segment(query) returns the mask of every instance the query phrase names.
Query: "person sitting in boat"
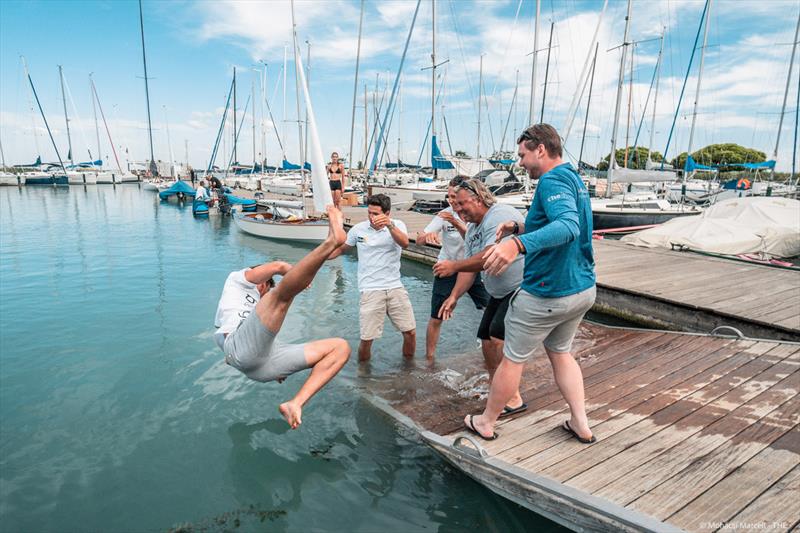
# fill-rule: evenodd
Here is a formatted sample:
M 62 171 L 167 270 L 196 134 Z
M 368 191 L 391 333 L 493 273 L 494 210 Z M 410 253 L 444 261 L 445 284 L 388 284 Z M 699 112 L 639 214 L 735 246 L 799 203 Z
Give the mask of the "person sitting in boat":
M 561 427 L 580 442 L 587 444 L 595 442 L 586 413 L 582 372 L 571 352 L 573 339 L 583 316 L 593 305 L 596 293 L 592 239 L 592 215 L 589 194 L 575 169 L 568 163 L 563 163 L 561 138 L 555 128 L 546 124 L 537 124 L 526 129 L 517 140 L 520 164 L 538 184 L 524 226 L 513 220 L 497 226 L 497 238 L 512 237 L 499 243 L 486 253 L 484 267 L 490 276 L 500 275 L 524 256 L 524 281 L 511 300 L 506 319 L 506 340 L 503 359 L 495 374 L 484 411 L 477 415 L 467 415 L 464 420 L 465 427 L 485 440 L 497 438 L 494 428 L 498 417 L 518 389 L 525 364 L 542 344 L 552 366 L 556 384 L 570 408 L 570 417 Z
M 261 382 L 276 381 L 280 383 L 290 375 L 311 368 L 311 373 L 292 399 L 280 404 L 279 411 L 293 430 L 302 423 L 302 409 L 308 400 L 339 372 L 348 359 L 351 351 L 347 342 L 340 338 L 330 338 L 299 344 L 288 344 L 276 339 L 295 296 L 310 285 L 316 274 L 327 258 L 346 241 L 342 213 L 332 206 L 328 206 L 329 233 L 325 241 L 294 265 L 279 261 L 274 261 L 230 273 L 226 280 L 216 313 L 214 338 L 224 353 L 225 362 L 253 380 Z M 274 276 L 283 276 L 277 285 Z
M 508 219 L 522 224 L 523 218 L 519 211 L 509 205 L 497 203 L 493 195 L 480 179 L 469 179 L 457 185 L 454 200 L 455 210 L 468 225 L 465 237 L 465 249 L 464 258 L 459 260 L 440 260 L 433 266 L 433 274 L 438 277 L 458 276 L 451 291 L 439 309 L 439 317 L 444 320 L 450 319 L 461 296 L 471 288 L 484 269 L 484 253 L 496 243 L 496 227 Z M 493 276 L 482 273 L 485 289 L 490 297 L 477 330 L 487 371 L 491 382 L 502 359 L 505 336 L 505 318 L 510 300 L 522 281 L 523 262 L 521 257 L 501 275 Z M 528 408 L 517 390 L 503 407 L 504 416 L 515 414 Z
M 368 197 L 368 219 L 353 226 L 348 232 L 346 242 L 331 255 L 331 260 L 356 246 L 358 255 L 358 285 L 360 293 L 360 304 L 359 317 L 360 327 L 359 362 L 370 360 L 372 342 L 382 336 L 385 315 L 388 315 L 395 328 L 403 334 L 402 355 L 408 358 L 413 357 L 416 349 L 416 324 L 412 306 L 407 292 L 402 283 L 400 271 L 401 251 L 409 245 L 406 225 L 400 220 L 390 218 L 391 200 L 387 195 L 377 194 Z
M 198 185 L 195 195 L 195 199 L 200 200 L 206 201 L 210 199 L 209 194 L 205 186 L 206 184 L 205 180 L 201 180 Z
M 468 226 L 454 209 L 455 198 L 457 187 L 468 178 L 464 176 L 457 176 L 449 182 L 447 197 L 449 207 L 439 212 L 416 238 L 416 243 L 422 245 L 435 242 L 442 245 L 438 257 L 438 261 L 456 261 L 464 259 L 464 236 Z M 439 316 L 439 311 L 443 303 L 450 295 L 456 283 L 458 273 L 447 276 L 434 276 L 431 300 L 431 311 L 426 333 L 426 355 L 427 359 L 433 359 L 441 330 L 442 320 Z M 475 275 L 473 284 L 467 291 L 477 309 L 484 309 L 490 300 L 480 277 Z
M 339 209 L 343 190 L 343 180 L 345 169 L 344 164 L 339 161 L 339 156 L 337 152 L 333 152 L 331 155 L 331 162 L 327 164 L 326 169 L 328 175 L 330 188 L 332 192 L 334 206 Z

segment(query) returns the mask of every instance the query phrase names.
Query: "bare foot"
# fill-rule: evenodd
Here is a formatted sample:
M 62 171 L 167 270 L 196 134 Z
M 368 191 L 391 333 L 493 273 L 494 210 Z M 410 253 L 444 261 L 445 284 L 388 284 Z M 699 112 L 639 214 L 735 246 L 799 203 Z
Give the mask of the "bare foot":
M 291 429 L 296 429 L 302 422 L 301 418 L 302 414 L 302 410 L 300 406 L 291 401 L 280 404 L 279 409 L 281 415 L 285 418 Z
M 343 215 L 341 211 L 332 205 L 328 205 L 326 208 L 329 220 L 329 238 L 333 240 L 336 244 L 338 246 L 344 243 L 346 239 L 346 233 L 343 228 Z
M 483 437 L 490 440 L 494 434 L 494 427 L 484 421 L 483 415 L 467 415 L 464 419 L 464 424 L 467 428 L 475 430 Z

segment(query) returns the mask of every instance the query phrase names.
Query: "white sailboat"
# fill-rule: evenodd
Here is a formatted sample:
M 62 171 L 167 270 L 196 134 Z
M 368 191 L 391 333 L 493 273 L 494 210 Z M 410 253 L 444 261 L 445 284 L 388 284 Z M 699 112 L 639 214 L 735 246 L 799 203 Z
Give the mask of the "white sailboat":
M 255 213 L 235 215 L 234 220 L 240 230 L 253 235 L 275 239 L 308 242 L 323 242 L 327 236 L 329 229 L 327 221 L 319 217 L 306 215 L 303 204 L 303 218 L 282 218 L 276 213 Z M 315 212 L 323 213 L 326 206 L 333 203 L 331 192 L 328 183 L 316 122 L 300 55 L 297 48 L 296 25 L 294 19 L 294 4 L 292 1 L 292 10 L 294 45 L 296 75 L 301 83 L 307 111 L 312 185 Z

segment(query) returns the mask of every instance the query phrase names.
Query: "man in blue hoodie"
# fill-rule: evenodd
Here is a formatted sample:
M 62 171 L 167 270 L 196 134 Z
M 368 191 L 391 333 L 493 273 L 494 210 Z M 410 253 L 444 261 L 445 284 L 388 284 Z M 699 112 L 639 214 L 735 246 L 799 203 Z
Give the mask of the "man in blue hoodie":
M 498 244 L 485 253 L 484 271 L 491 275 L 502 274 L 520 254 L 525 258 L 523 282 L 519 291 L 511 298 L 505 324 L 506 338 L 502 361 L 496 371 L 484 412 L 479 415 L 468 415 L 464 422 L 468 429 L 484 439 L 495 439 L 494 426 L 506 403 L 517 392 L 524 365 L 542 343 L 553 368 L 556 383 L 570 408 L 570 419 L 564 422 L 562 428 L 584 444 L 595 442 L 586 417 L 582 371 L 571 353 L 572 342 L 583 315 L 592 307 L 595 297 L 595 280 L 592 244 L 592 214 L 588 192 L 574 168 L 562 160 L 562 145 L 557 131 L 548 124 L 537 124 L 526 129 L 517 141 L 520 164 L 532 178 L 540 178 L 524 226 L 511 220 L 497 227 Z M 514 236 L 500 243 L 500 239 L 509 235 Z

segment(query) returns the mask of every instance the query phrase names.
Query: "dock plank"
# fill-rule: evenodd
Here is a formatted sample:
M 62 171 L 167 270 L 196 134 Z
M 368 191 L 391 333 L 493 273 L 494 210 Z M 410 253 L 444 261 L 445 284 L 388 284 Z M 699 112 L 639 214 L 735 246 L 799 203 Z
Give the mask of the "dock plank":
M 602 447 L 590 446 L 567 459 L 540 472 L 560 481 L 570 481 L 570 485 L 589 492 L 601 488 L 595 485 L 604 482 L 595 478 L 589 472 L 592 468 L 614 458 L 627 449 L 638 444 L 665 426 L 676 422 L 726 394 L 738 385 L 747 381 L 772 365 L 763 359 L 750 356 L 765 353 L 776 345 L 764 343 L 755 345 L 747 350 L 751 352 L 741 366 L 733 368 L 723 368 L 730 365 L 722 365 L 724 374 L 704 373 L 702 378 L 693 380 L 693 393 L 683 396 L 678 389 L 673 389 L 644 403 L 613 419 L 613 424 L 624 429 L 607 437 L 603 437 L 603 429 L 599 425 L 596 430 L 605 443 Z
M 797 524 L 800 519 L 800 475 L 800 466 L 797 466 L 783 477 L 743 510 L 731 519 L 730 523 L 735 524 L 765 526 L 765 528 L 776 529 Z
M 797 419 L 800 400 L 796 396 L 791 401 L 732 438 L 719 447 L 692 460 L 691 464 L 679 473 L 633 502 L 630 507 L 662 520 L 666 519 L 706 491 L 795 427 L 791 422 Z
M 658 447 L 651 446 L 650 454 L 633 459 L 636 465 L 634 469 L 597 491 L 596 495 L 627 505 L 685 468 L 695 459 L 714 449 L 754 424 L 771 413 L 780 411 L 796 393 L 796 382 L 790 376 L 779 381 L 750 400 L 714 421 L 708 416 L 701 420 L 701 411 L 692 417 L 687 418 L 661 432 L 669 432 L 668 438 L 663 439 L 658 435 L 654 437 L 659 440 Z M 758 387 L 764 387 L 769 384 L 763 382 L 756 385 L 750 384 L 756 391 Z M 625 455 L 630 455 L 631 450 L 626 450 Z M 667 449 L 673 441 L 675 446 Z M 662 448 L 667 448 L 664 452 L 658 453 Z
M 800 428 L 795 427 L 736 470 L 679 511 L 668 518 L 668 522 L 687 530 L 701 530 L 700 524 L 721 523 L 728 522 L 753 501 L 752 492 L 762 493 L 770 488 L 780 479 L 800 464 Z M 748 487 L 748 491 L 741 491 L 742 487 Z
M 787 369 L 794 369 L 795 365 L 772 365 L 761 359 L 756 359 L 730 374 L 724 379 L 712 383 L 690 396 L 682 399 L 614 436 L 636 443 L 614 456 L 585 470 L 567 481 L 569 485 L 600 496 L 604 495 L 603 488 L 652 457 L 692 436 L 701 429 L 717 421 L 730 409 L 736 409 L 786 377 Z

